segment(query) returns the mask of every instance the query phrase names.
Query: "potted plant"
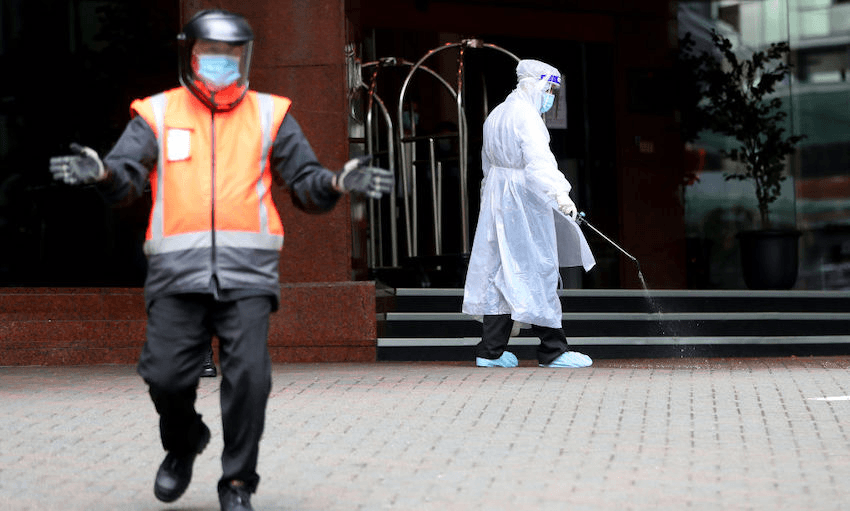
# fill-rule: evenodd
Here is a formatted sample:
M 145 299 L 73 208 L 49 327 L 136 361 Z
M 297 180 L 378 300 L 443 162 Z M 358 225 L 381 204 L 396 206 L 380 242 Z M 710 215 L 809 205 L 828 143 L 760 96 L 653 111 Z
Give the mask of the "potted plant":
M 739 170 L 726 174 L 725 180 L 748 180 L 753 181 L 761 225 L 761 229 L 739 232 L 744 281 L 750 289 L 790 289 L 796 281 L 798 266 L 797 246 L 800 232 L 794 229 L 774 228 L 770 215 L 770 207 L 781 195 L 781 184 L 786 178 L 786 160 L 805 135 L 786 135 L 783 124 L 787 114 L 782 108 L 782 99 L 773 96 L 776 86 L 788 77 L 792 67 L 784 61 L 789 51 L 787 43 L 773 43 L 764 51 L 755 52 L 747 59 L 740 58 L 734 51 L 730 40 L 713 30 L 711 36 L 715 52 L 687 53 L 693 46 L 686 44 L 684 58 L 691 63 L 692 73 L 701 90 L 702 100 L 698 103 L 695 114 L 701 127 L 735 139 L 737 146 L 721 153 L 739 165 Z

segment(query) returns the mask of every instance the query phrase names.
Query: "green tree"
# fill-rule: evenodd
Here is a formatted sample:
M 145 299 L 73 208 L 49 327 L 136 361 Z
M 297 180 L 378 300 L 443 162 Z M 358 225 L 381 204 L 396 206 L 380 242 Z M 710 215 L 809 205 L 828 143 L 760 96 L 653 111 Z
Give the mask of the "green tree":
M 783 126 L 787 113 L 782 108 L 782 98 L 772 96 L 776 87 L 790 74 L 791 66 L 785 61 L 790 48 L 786 42 L 773 43 L 764 51 L 754 52 L 749 59 L 740 59 L 733 50 L 731 41 L 713 30 L 711 35 L 716 54 L 704 51 L 697 55 L 692 51 L 693 45 L 685 45 L 681 57 L 696 81 L 702 99 L 697 99 L 688 130 L 706 129 L 735 138 L 738 144 L 733 150 L 723 152 L 724 156 L 743 165 L 742 171 L 725 175 L 726 179 L 753 180 L 763 229 L 770 228 L 769 206 L 781 195 L 781 182 L 786 179 L 785 161 L 805 135 L 786 135 Z

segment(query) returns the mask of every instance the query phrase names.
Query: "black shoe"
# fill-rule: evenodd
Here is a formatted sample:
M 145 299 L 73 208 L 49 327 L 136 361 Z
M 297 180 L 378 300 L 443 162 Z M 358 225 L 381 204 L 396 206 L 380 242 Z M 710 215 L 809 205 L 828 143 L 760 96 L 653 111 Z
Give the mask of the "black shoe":
M 217 377 L 217 370 L 213 360 L 213 353 L 211 347 L 206 354 L 203 360 L 203 369 L 200 377 Z
M 253 511 L 250 501 L 251 493 L 243 483 L 234 481 L 226 484 L 219 484 L 218 488 L 221 511 Z
M 210 432 L 206 425 L 202 425 L 201 437 L 194 453 L 179 455 L 169 452 L 160 466 L 155 479 L 154 493 L 157 499 L 164 502 L 172 502 L 178 499 L 186 490 L 191 480 L 193 465 L 196 456 L 202 452 L 210 440 Z

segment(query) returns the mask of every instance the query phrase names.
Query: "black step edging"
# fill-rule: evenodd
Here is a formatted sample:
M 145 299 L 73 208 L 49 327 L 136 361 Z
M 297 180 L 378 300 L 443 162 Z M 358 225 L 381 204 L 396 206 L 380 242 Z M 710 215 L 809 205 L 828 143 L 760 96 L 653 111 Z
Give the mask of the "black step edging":
M 648 337 L 665 336 L 676 337 L 711 336 L 722 337 L 745 336 L 831 336 L 850 335 L 850 320 L 775 320 L 702 320 L 697 318 L 689 320 L 661 320 L 657 321 L 645 320 L 567 320 L 562 323 L 564 330 L 568 337 Z M 379 327 L 379 337 L 385 338 L 440 337 L 470 337 L 479 336 L 481 331 L 481 323 L 474 320 L 456 321 L 431 321 L 398 320 L 382 323 Z
M 850 292 L 812 291 L 765 292 L 755 291 L 652 291 L 646 292 L 633 290 L 560 290 L 563 312 L 642 312 L 646 313 L 709 312 L 850 312 Z M 393 305 L 391 310 L 399 312 L 461 312 L 463 298 L 462 289 L 429 289 L 425 290 L 401 289 L 392 297 Z
M 705 345 L 617 345 L 595 346 L 576 344 L 571 343 L 570 349 L 586 354 L 595 360 L 649 358 L 728 358 L 845 356 L 850 354 L 850 344 L 755 344 L 731 345 L 727 344 Z M 430 347 L 378 347 L 377 354 L 377 361 L 468 361 L 474 363 L 474 346 L 445 346 L 440 348 Z M 521 361 L 536 360 L 536 348 L 532 346 L 512 346 L 509 348 Z

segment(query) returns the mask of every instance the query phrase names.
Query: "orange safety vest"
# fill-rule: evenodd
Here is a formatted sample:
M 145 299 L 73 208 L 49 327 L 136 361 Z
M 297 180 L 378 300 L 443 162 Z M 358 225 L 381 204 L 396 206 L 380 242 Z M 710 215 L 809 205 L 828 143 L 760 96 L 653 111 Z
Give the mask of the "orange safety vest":
M 267 289 L 277 294 L 279 289 L 278 262 L 284 235 L 283 227 L 270 191 L 273 182 L 270 155 L 275 137 L 291 104 L 287 98 L 250 91 L 234 109 L 224 112 L 212 112 L 184 88 L 180 87 L 131 103 L 131 113 L 142 117 L 157 135 L 158 161 L 150 176 L 153 200 L 144 247 L 148 260 L 147 295 L 221 289 Z

